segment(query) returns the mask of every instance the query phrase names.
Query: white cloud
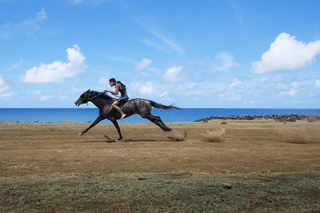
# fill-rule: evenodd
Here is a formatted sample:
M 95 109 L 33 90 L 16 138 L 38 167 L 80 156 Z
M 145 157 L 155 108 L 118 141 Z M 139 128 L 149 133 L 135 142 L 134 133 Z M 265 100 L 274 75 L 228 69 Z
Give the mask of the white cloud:
M 281 91 L 280 94 L 282 96 L 295 96 L 297 92 L 297 89 L 292 88 L 286 91 Z
M 151 65 L 152 61 L 151 59 L 146 58 L 142 58 L 140 62 L 138 62 L 136 66 L 136 70 L 140 70 L 139 71 L 144 69 Z
M 135 82 L 130 85 L 132 89 L 137 91 L 140 95 L 152 95 L 154 91 L 153 84 L 151 81 L 146 81 L 148 82 L 139 83 L 141 82 Z
M 179 80 L 178 76 L 181 71 L 183 68 L 183 66 L 175 66 L 170 68 L 166 71 L 166 72 L 164 76 L 164 79 L 167 81 L 171 82 L 175 82 Z
M 162 92 L 159 96 L 160 98 L 167 97 L 168 96 L 168 92 L 166 91 Z
M 12 65 L 5 70 L 9 72 L 10 72 L 20 68 L 23 64 L 24 63 L 23 59 L 20 59 L 18 62 Z
M 295 36 L 285 33 L 280 33 L 276 39 L 270 46 L 269 50 L 263 53 L 261 61 L 252 62 L 252 71 L 258 73 L 262 73 L 275 71 L 288 70 L 293 70 L 302 67 L 307 64 L 312 62 L 316 55 L 320 54 L 320 40 L 315 41 L 306 43 L 296 40 Z
M 231 69 L 231 68 L 239 66 L 239 64 L 234 60 L 233 56 L 226 52 L 222 52 L 218 54 L 217 55 L 215 59 L 215 68 L 220 71 Z
M 69 78 L 81 72 L 85 71 L 87 67 L 84 62 L 86 58 L 82 54 L 78 45 L 74 45 L 73 47 L 66 50 L 67 54 L 68 62 L 56 61 L 50 64 L 42 64 L 36 68 L 36 66 L 26 71 L 24 78 L 24 82 L 37 83 L 43 83 L 56 82 L 60 81 L 65 78 Z
M 52 96 L 41 96 L 40 99 L 40 101 L 46 101 L 54 97 Z
M 227 2 L 230 6 L 232 10 L 234 16 L 238 23 L 242 25 L 244 22 L 244 17 L 243 17 L 241 9 L 238 4 L 237 5 L 235 1 L 227 1 Z
M 145 45 L 161 51 L 168 53 L 170 53 L 170 51 L 168 51 L 166 47 L 160 43 L 150 39 L 144 38 L 142 41 L 142 43 L 146 44 Z
M 199 59 L 201 60 L 191 61 L 190 64 L 208 65 L 211 68 L 215 70 L 221 71 L 228 70 L 232 68 L 240 66 L 239 65 L 238 61 L 237 63 L 236 61 L 232 55 L 227 52 L 221 52 L 217 54 L 214 59 L 207 58 Z
M 8 23 L 1 25 L 0 26 L 0 38 L 6 39 L 10 39 L 14 36 L 26 35 L 30 37 L 34 38 L 36 34 L 40 29 L 40 26 L 43 21 L 47 19 L 47 14 L 44 8 L 42 8 L 34 17 L 28 18 L 19 22 L 13 23 Z
M 101 77 L 98 81 L 98 83 L 103 85 L 107 84 L 108 80 L 106 77 Z
M 282 79 L 283 78 L 279 75 L 272 75 L 270 76 L 264 76 L 259 80 L 263 83 L 272 82 L 274 83 L 275 82 L 280 82 Z
M 156 31 L 150 31 L 151 34 L 173 50 L 181 54 L 185 52 L 184 51 L 183 48 L 178 45 L 178 44 L 174 42 L 164 35 Z
M 290 86 L 295 89 L 299 88 L 299 86 L 297 82 L 295 81 L 291 83 Z
M 146 27 L 143 23 L 140 23 L 146 31 L 150 33 L 153 37 L 152 39 L 148 38 L 145 38 L 141 41 L 147 46 L 149 46 L 156 49 L 167 52 L 175 52 L 181 54 L 185 53 L 184 52 L 184 49 L 178 44 L 172 40 L 162 33 L 159 32 Z
M 40 22 L 46 19 L 47 19 L 47 15 L 45 9 L 43 8 L 38 12 L 37 13 L 35 19 L 35 20 Z
M 286 90 L 280 92 L 280 95 L 283 96 L 295 96 L 297 94 L 299 87 L 299 86 L 298 82 L 294 81 L 295 82 L 291 82 L 288 86 L 284 85 L 282 86 L 287 88 L 286 89 Z
M 242 83 L 239 79 L 235 78 L 236 79 L 233 79 L 231 83 L 229 85 L 230 88 L 233 88 L 240 85 Z
M 0 77 L 0 97 L 5 97 L 12 96 L 13 94 L 10 90 L 10 88 L 1 76 Z
M 130 58 L 123 57 L 119 57 L 109 56 L 108 59 L 110 59 L 110 60 L 123 63 L 134 64 L 134 65 L 138 63 L 134 60 Z
M 320 88 L 320 80 L 316 80 L 315 83 L 316 87 Z
M 139 89 L 139 93 L 142 95 L 151 95 L 153 92 L 153 87 L 152 82 L 148 81 L 150 82 L 146 82 L 145 84 L 141 85 Z

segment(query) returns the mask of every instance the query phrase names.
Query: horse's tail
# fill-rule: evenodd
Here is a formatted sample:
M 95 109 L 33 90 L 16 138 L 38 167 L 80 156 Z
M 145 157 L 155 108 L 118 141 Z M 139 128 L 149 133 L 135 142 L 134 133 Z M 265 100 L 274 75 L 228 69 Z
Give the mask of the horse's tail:
M 181 109 L 173 105 L 166 105 L 160 104 L 150 100 L 151 105 L 154 107 L 166 110 L 171 109 Z

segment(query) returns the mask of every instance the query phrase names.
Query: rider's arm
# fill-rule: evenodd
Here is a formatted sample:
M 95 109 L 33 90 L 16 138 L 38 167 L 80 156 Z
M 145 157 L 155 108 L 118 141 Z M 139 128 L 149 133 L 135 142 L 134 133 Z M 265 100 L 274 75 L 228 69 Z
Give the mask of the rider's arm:
M 120 84 L 116 84 L 115 89 L 115 91 L 105 90 L 105 92 L 109 92 L 114 95 L 118 95 L 119 94 L 119 90 Z

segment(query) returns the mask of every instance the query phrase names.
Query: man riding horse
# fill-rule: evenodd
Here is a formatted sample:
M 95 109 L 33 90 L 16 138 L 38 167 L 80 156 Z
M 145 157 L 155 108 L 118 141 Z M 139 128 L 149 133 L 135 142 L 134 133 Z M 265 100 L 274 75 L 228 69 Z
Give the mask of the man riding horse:
M 120 112 L 121 116 L 120 120 L 126 117 L 126 115 L 121 109 L 119 106 L 120 106 L 127 102 L 129 98 L 127 94 L 126 86 L 120 81 L 116 81 L 116 79 L 115 78 L 111 78 L 110 80 L 109 78 L 109 84 L 111 87 L 115 87 L 115 91 L 108 90 L 104 90 L 104 92 L 108 92 L 114 95 L 118 95 L 120 91 L 121 96 L 117 100 L 113 102 L 112 106 L 117 110 Z
M 158 126 L 164 131 L 171 131 L 171 129 L 162 121 L 160 117 L 152 114 L 151 111 L 152 107 L 158 108 L 166 110 L 173 109 L 179 109 L 172 105 L 164 105 L 151 100 L 139 98 L 129 99 L 127 93 L 125 85 L 119 81 L 116 81 L 113 77 L 109 81 L 111 87 L 115 86 L 115 91 L 105 90 L 103 92 L 99 92 L 88 89 L 88 90 L 82 93 L 75 103 L 76 107 L 86 103 L 91 102 L 99 109 L 99 114 L 95 121 L 90 124 L 91 125 L 80 133 L 81 136 L 86 133 L 93 127 L 101 121 L 107 119 L 111 121 L 117 130 L 119 136 L 119 140 L 123 139 L 122 138 L 121 130 L 117 121 L 118 119 L 122 119 L 130 116 L 134 114 L 139 114 L 143 118 L 147 119 Z M 120 98 L 116 99 L 106 94 L 106 91 L 114 95 L 121 94 Z

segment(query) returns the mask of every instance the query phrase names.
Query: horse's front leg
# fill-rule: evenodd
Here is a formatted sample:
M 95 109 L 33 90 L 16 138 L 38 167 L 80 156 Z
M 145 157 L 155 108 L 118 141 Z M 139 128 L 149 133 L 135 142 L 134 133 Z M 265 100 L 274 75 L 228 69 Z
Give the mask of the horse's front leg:
M 118 141 L 119 140 L 122 140 L 122 136 L 120 128 L 118 123 L 117 120 L 111 120 L 113 124 L 117 130 L 119 137 Z
M 86 133 L 93 127 L 97 124 L 102 120 L 104 119 L 103 116 L 98 116 L 96 120 L 86 129 L 80 133 L 80 136 L 84 135 Z

